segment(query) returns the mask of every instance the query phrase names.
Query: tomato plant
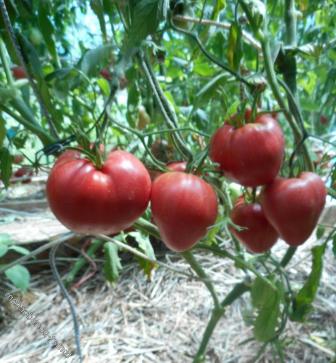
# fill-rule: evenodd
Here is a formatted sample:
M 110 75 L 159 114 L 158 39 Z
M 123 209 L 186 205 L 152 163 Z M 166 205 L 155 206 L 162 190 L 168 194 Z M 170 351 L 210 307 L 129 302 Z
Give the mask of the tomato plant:
M 212 1 L 191 0 L 83 1 L 67 0 L 25 1 L 1 1 L 0 74 L 0 176 L 5 188 L 10 185 L 14 155 L 24 155 L 25 166 L 40 172 L 48 172 L 47 194 L 51 210 L 62 223 L 77 234 L 94 235 L 86 253 L 93 259 L 100 245 L 104 252 L 104 274 L 108 282 L 116 282 L 121 267 L 119 255 L 124 251 L 134 253 L 147 277 L 157 265 L 153 241 L 163 241 L 172 251 L 179 251 L 208 290 L 213 302 L 213 308 L 193 363 L 205 361 L 210 337 L 228 305 L 245 294 L 250 294 L 254 338 L 261 342 L 260 355 L 267 346 L 275 348 L 283 362 L 287 320 L 307 320 L 320 283 L 324 254 L 332 242 L 336 252 L 334 225 L 329 233 L 318 220 L 325 203 L 336 198 L 335 133 L 336 118 L 335 21 L 333 1 Z M 217 257 L 232 259 L 235 268 L 246 275 L 221 302 L 215 285 L 200 264 L 197 257 L 200 250 Z M 311 252 L 312 268 L 302 287 L 293 284 L 287 266 L 317 226 L 319 232 Z M 89 262 L 82 256 L 71 266 L 69 284 L 79 274 L 78 266 L 86 266 Z M 248 251 L 260 253 L 257 257 L 246 252 L 236 240 L 244 244 Z M 236 197 L 243 194 L 246 202 L 235 203 Z M 104 145 L 105 150 L 113 150 L 104 158 L 105 151 L 95 145 Z

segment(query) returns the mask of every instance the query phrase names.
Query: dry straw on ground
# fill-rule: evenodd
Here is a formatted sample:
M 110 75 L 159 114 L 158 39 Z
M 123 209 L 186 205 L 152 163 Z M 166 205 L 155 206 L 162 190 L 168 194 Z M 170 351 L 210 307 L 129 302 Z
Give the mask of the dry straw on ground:
M 119 282 L 113 286 L 107 286 L 99 275 L 72 295 L 76 304 L 81 328 L 81 343 L 86 362 L 141 363 L 158 362 L 189 363 L 197 347 L 209 316 L 212 302 L 207 291 L 201 283 L 162 268 L 157 271 L 149 282 L 137 266 L 132 264 L 125 268 Z M 334 353 L 331 349 L 336 348 L 336 289 L 335 282 L 336 270 L 335 261 L 331 251 L 327 251 L 322 282 L 315 305 L 315 309 L 306 325 L 290 323 L 286 331 L 289 345 L 286 350 L 286 362 L 318 362 L 322 363 L 332 361 Z M 10 317 L 2 328 L 0 343 L 0 363 L 61 362 L 77 362 L 76 358 L 65 359 L 58 350 L 52 349 L 46 338 L 44 338 L 12 305 L 7 313 Z M 209 348 L 208 362 L 218 363 L 231 362 L 252 362 L 261 344 L 251 342 L 239 344 L 251 336 L 251 328 L 241 318 L 249 313 L 249 296 L 246 295 L 227 310 L 210 343 Z M 34 277 L 30 293 L 23 298 L 23 305 L 27 306 L 29 311 L 35 313 L 42 325 L 61 342 L 72 350 L 74 349 L 73 328 L 68 306 L 51 276 L 50 271 Z M 203 253 L 197 255 L 213 280 L 215 280 L 221 294 L 225 295 L 242 277 L 229 260 L 219 259 Z M 309 244 L 301 248 L 288 268 L 291 280 L 300 286 L 310 270 Z M 167 259 L 181 270 L 187 270 L 186 262 L 171 254 Z M 278 362 L 271 349 L 262 357 L 261 362 Z M 277 252 L 282 253 L 286 245 L 281 243 L 277 248 Z

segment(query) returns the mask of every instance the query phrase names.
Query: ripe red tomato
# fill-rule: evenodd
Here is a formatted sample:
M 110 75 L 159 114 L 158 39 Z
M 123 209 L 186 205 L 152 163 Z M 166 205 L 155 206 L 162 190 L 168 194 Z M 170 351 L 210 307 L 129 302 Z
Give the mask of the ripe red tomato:
M 31 167 L 27 166 L 22 166 L 24 167 L 21 167 L 13 173 L 14 178 L 20 178 L 20 180 L 13 181 L 16 182 L 21 182 L 25 184 L 30 183 L 32 179 L 31 178 L 32 174 L 33 176 L 33 170 Z
M 108 81 L 112 80 L 112 75 L 109 69 L 107 68 L 103 68 L 102 70 L 101 68 L 100 75 L 107 80 L 110 80 Z
M 27 77 L 27 75 L 25 69 L 21 66 L 14 66 L 13 68 L 12 66 L 12 71 L 13 75 L 16 80 L 22 79 L 26 79 Z
M 281 166 L 284 154 L 284 139 L 282 131 L 276 120 L 269 114 L 263 114 L 256 117 L 253 123 L 248 123 L 241 127 L 237 128 L 227 123 L 217 130 L 211 139 L 210 150 L 210 156 L 213 161 L 219 163 L 221 169 L 228 177 L 244 186 L 254 187 L 270 183 L 277 175 Z
M 296 178 L 277 178 L 270 184 L 266 186 L 261 195 L 261 204 L 266 217 L 277 231 L 282 239 L 286 241 L 289 245 L 297 246 L 305 242 L 309 237 L 315 228 L 321 213 L 324 207 L 326 198 L 326 189 L 322 180 L 317 174 L 309 172 L 303 172 Z
M 200 178 L 194 175 L 181 172 L 169 172 L 162 175 L 155 180 L 152 187 L 151 202 L 152 213 L 154 221 L 158 227 L 163 241 L 170 250 L 181 252 L 185 251 L 193 247 L 207 232 L 207 228 L 215 223 L 217 215 L 217 198 L 216 194 L 211 186 Z
M 247 228 L 239 231 L 234 228 L 230 228 L 231 232 L 236 236 L 238 240 L 248 248 L 251 252 L 258 253 L 263 253 L 267 251 L 275 244 L 279 237 L 277 232 L 267 220 L 260 204 L 259 203 L 247 204 L 238 197 L 238 201 L 233 209 L 231 213 L 231 219 L 236 225 Z
M 131 226 L 141 215 L 145 210 L 150 199 L 151 183 L 149 175 L 143 164 L 134 156 L 128 152 L 119 150 L 113 151 L 109 154 L 101 169 L 97 169 L 91 161 L 81 156 L 79 152 L 69 150 L 62 154 L 56 162 L 50 173 L 47 183 L 47 196 L 51 210 L 60 221 L 68 228 L 78 233 L 89 234 L 115 234 Z

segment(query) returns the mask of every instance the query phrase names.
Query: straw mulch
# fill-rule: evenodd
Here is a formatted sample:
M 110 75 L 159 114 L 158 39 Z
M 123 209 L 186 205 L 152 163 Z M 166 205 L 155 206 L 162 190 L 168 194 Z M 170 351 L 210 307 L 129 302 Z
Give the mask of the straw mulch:
M 212 302 L 208 292 L 200 281 L 180 275 L 164 268 L 158 268 L 150 282 L 133 262 L 124 268 L 119 282 L 112 286 L 106 284 L 100 273 L 72 294 L 78 313 L 81 332 L 81 344 L 85 362 L 142 363 L 156 362 L 187 363 L 192 361 L 192 357 L 197 348 L 210 313 Z M 332 250 L 327 250 L 322 281 L 314 306 L 314 310 L 306 324 L 289 323 L 285 333 L 286 338 L 285 362 L 309 362 L 320 363 L 331 362 L 335 359 L 336 341 L 336 265 Z M 7 301 L 3 301 L 4 306 L 0 337 L 0 363 L 39 363 L 79 362 L 75 355 L 67 359 L 44 338 L 40 332 Z M 243 342 L 252 336 L 252 327 L 247 323 L 251 312 L 249 293 L 229 307 L 217 328 L 208 348 L 207 363 L 253 362 L 261 344 L 253 341 Z M 49 270 L 34 276 L 30 291 L 21 297 L 23 305 L 38 318 L 42 326 L 61 343 L 72 351 L 75 350 L 73 327 L 69 307 L 52 277 Z M 197 257 L 216 284 L 219 291 L 223 297 L 242 277 L 229 260 L 216 258 L 208 254 L 198 253 Z M 288 267 L 295 288 L 301 286 L 310 271 L 309 249 L 318 242 L 312 240 L 301 248 Z M 186 263 L 176 255 L 168 254 L 165 258 L 167 262 L 184 271 L 189 271 Z M 260 362 L 280 362 L 278 357 L 270 347 L 261 358 Z M 279 242 L 274 251 L 281 256 L 285 250 L 285 244 Z

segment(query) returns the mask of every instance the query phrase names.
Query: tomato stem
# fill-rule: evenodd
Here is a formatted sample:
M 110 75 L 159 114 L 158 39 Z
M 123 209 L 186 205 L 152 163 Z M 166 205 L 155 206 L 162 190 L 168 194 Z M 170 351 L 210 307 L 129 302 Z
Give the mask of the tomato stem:
M 204 362 L 205 358 L 206 350 L 210 339 L 218 323 L 224 314 L 226 306 L 230 305 L 237 299 L 250 289 L 248 285 L 244 282 L 235 285 L 233 289 L 229 293 L 224 300 L 223 300 L 218 308 L 215 307 L 212 311 L 211 315 L 206 328 L 204 332 L 202 340 L 198 350 L 194 358 L 193 363 L 199 363 Z
M 212 296 L 215 308 L 219 308 L 219 302 L 217 294 L 213 285 L 208 276 L 195 258 L 191 251 L 186 251 L 181 253 L 181 254 L 189 264 L 194 271 L 202 280 Z

